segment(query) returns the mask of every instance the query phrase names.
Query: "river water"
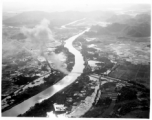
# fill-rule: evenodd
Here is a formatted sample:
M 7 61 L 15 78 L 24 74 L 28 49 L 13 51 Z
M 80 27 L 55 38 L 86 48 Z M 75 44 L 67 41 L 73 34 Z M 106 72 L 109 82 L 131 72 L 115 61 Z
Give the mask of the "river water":
M 84 60 L 82 55 L 79 51 L 74 48 L 72 44 L 74 40 L 78 37 L 83 34 L 91 28 L 87 28 L 87 29 L 80 33 L 66 40 L 65 43 L 66 43 L 65 46 L 71 53 L 75 55 L 75 64 L 71 72 L 72 73 L 70 73 L 61 80 L 52 86 L 43 91 L 36 95 L 28 99 L 12 108 L 2 113 L 2 116 L 19 116 L 17 115 L 25 113 L 28 109 L 29 111 L 29 108 L 33 106 L 37 103 L 39 103 L 46 99 L 50 98 L 52 96 L 58 92 L 72 83 L 77 79 L 77 77 L 81 75 L 80 73 L 82 73 L 85 66 L 84 65 Z
M 66 26 L 74 24 L 77 22 L 87 19 L 85 18 L 78 20 L 72 22 L 65 25 L 61 26 L 61 28 L 66 28 Z

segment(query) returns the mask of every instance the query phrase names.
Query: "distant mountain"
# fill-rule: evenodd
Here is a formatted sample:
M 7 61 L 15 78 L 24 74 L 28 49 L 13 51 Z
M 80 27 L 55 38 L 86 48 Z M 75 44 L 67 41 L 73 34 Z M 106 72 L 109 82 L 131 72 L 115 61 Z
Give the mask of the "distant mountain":
M 123 23 L 128 20 L 132 18 L 132 16 L 126 14 L 122 14 L 120 15 L 114 15 L 107 19 L 106 21 L 109 22 L 113 23 L 117 22 L 118 23 Z
M 17 15 L 18 13 L 5 12 L 3 12 L 2 15 L 3 20 L 4 20 Z
M 108 27 L 103 27 L 98 25 L 94 26 L 92 26 L 91 31 L 90 31 L 85 34 L 90 35 L 92 35 L 115 35 L 113 34 L 123 36 L 138 37 L 149 37 L 151 34 L 151 25 L 148 23 L 142 23 L 133 25 L 123 24 L 118 23 L 114 23 L 107 26 Z
M 74 11 L 54 12 L 51 13 L 39 11 L 30 11 L 28 12 L 24 12 L 9 18 L 5 20 L 3 20 L 3 24 L 8 25 L 13 25 L 11 26 L 20 25 L 28 25 L 30 26 L 38 24 L 41 20 L 45 18 L 49 20 L 50 20 L 50 27 L 59 26 L 63 25 L 76 20 L 84 18 L 90 19 L 94 19 L 98 21 L 101 20 L 107 19 L 107 21 L 113 23 L 111 24 L 110 24 L 106 27 L 96 26 L 92 26 L 91 31 L 95 33 L 89 33 L 91 34 L 103 35 L 112 34 L 119 34 L 126 35 L 134 37 L 145 37 L 150 36 L 150 32 L 151 18 L 150 14 L 142 13 L 144 14 L 139 14 L 134 17 L 125 14 L 117 15 L 112 12 L 108 11 L 96 11 L 84 12 Z M 24 37 L 20 35 L 19 35 L 19 37 Z M 101 17 L 102 15 L 102 19 Z
M 133 26 L 129 26 L 125 28 L 123 32 L 127 34 L 126 35 L 133 37 L 150 37 L 151 35 L 151 25 L 147 23 L 143 23 Z
M 3 20 L 3 24 L 14 26 L 15 25 L 19 25 L 31 23 L 36 23 L 40 22 L 43 18 L 48 18 L 49 14 L 50 13 L 39 11 L 32 11 L 28 12 L 24 12 L 17 15 L 9 18 L 5 20 Z
M 114 15 L 115 15 L 115 13 L 110 11 L 102 11 L 98 10 L 96 11 L 81 12 L 79 11 L 71 11 L 55 12 L 50 12 L 36 11 L 32 11 L 24 12 L 12 17 L 3 20 L 3 24 L 11 26 L 30 25 L 28 26 L 30 26 L 38 24 L 41 20 L 45 18 L 49 20 L 50 20 L 51 25 L 49 25 L 53 27 L 56 26 L 60 26 L 64 24 L 66 24 L 73 21 L 85 18 L 92 20 L 96 20 L 101 21 L 99 20 L 103 21 L 109 18 Z
M 8 25 L 14 26 L 21 25 L 30 25 L 34 24 L 34 25 L 39 23 L 41 20 L 45 18 L 51 21 L 51 25 L 54 26 L 62 25 L 76 20 L 84 18 L 95 19 L 101 17 L 99 16 L 106 13 L 102 11 L 93 11 L 87 12 L 71 11 L 58 12 L 54 12 L 48 13 L 50 12 L 34 11 L 27 11 L 29 12 L 24 12 L 17 15 L 4 20 L 3 19 L 3 24 Z
M 106 22 L 115 23 L 129 24 L 136 25 L 134 24 L 144 23 L 142 22 L 150 23 L 151 21 L 151 14 L 150 16 L 149 12 L 144 12 L 146 13 L 138 14 L 137 15 L 133 17 L 133 16 L 125 14 L 118 15 L 114 15 L 107 19 Z
M 112 11 L 104 11 L 98 15 L 101 15 L 96 19 L 102 21 L 106 21 L 106 20 L 111 18 L 111 17 L 116 15 L 116 13 Z
M 106 27 L 107 30 L 114 33 L 121 32 L 129 25 L 125 24 L 113 23 L 114 24 L 110 24 L 110 25 Z
M 134 33 L 133 31 L 135 30 L 135 31 L 140 31 L 140 32 L 139 33 L 137 32 L 137 34 L 142 33 L 141 32 L 145 35 L 147 34 L 144 32 L 147 32 L 148 35 L 150 31 L 151 21 L 151 16 L 147 14 L 139 14 L 137 15 L 133 18 L 130 19 L 125 22 L 125 24 L 127 24 L 131 27 L 127 28 L 132 30 L 131 31 Z M 144 30 L 143 29 L 146 31 L 141 31 L 140 30 Z M 139 30 L 137 30 L 138 28 Z
M 107 26 L 108 27 L 103 27 L 98 25 L 94 26 L 92 26 L 91 30 L 97 33 L 102 34 L 112 34 L 115 33 L 113 34 L 117 33 L 121 33 L 120 32 L 124 30 L 122 29 L 124 29 L 128 26 L 125 24 L 114 23 Z
M 125 14 L 121 15 L 114 15 L 105 21 L 109 22 L 114 23 L 119 23 L 133 25 L 143 23 L 149 23 L 150 25 L 151 19 L 151 15 L 147 13 L 143 13 L 141 14 L 137 14 L 137 15 L 133 17 L 129 15 Z
M 92 26 L 90 31 L 88 32 L 85 33 L 90 36 L 95 35 L 109 35 L 122 33 L 122 32 L 125 28 L 126 27 L 128 26 L 125 24 L 114 23 L 107 26 L 108 27 L 103 27 L 98 25 Z
M 134 19 L 138 22 L 143 23 L 143 22 L 148 23 L 152 22 L 151 21 L 151 16 L 148 14 L 139 14 L 137 15 L 136 15 Z
M 149 37 L 151 34 L 151 15 L 150 15 L 146 13 L 141 13 L 143 14 L 139 14 L 134 17 L 131 17 L 127 15 L 115 15 L 108 19 L 107 21 L 113 23 L 111 24 L 104 28 L 105 27 L 97 26 L 93 26 L 91 30 L 95 31 L 95 29 L 97 30 L 96 33 L 99 34 L 103 35 L 106 34 L 114 34 L 125 35 L 133 37 Z

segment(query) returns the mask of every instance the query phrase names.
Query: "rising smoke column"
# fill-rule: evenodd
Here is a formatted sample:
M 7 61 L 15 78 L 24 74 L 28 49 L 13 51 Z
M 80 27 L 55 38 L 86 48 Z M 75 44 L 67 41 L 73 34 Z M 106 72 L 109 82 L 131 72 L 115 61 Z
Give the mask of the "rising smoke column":
M 63 64 L 64 66 L 63 61 L 65 61 L 66 57 L 65 57 L 64 53 L 55 54 L 53 51 L 50 56 L 47 56 L 47 59 L 51 61 L 55 66 L 54 65 L 55 69 L 57 69 L 64 73 L 64 74 L 68 74 L 69 73 L 67 69 L 63 66 Z
M 21 32 L 25 34 L 23 35 L 26 35 L 30 41 L 31 42 L 30 44 L 34 47 L 39 48 L 43 47 L 43 49 L 46 49 L 47 44 L 52 41 L 56 41 L 55 40 L 53 36 L 52 31 L 48 28 L 50 27 L 48 27 L 50 23 L 47 19 L 43 19 L 40 24 L 41 25 L 38 25 L 33 28 L 27 28 L 25 27 L 21 28 Z
M 45 53 L 46 48 L 47 50 L 48 43 L 50 43 L 55 40 L 53 36 L 52 32 L 49 27 L 50 22 L 46 19 L 43 19 L 40 24 L 36 26 L 33 28 L 22 27 L 21 30 L 22 33 L 26 36 L 27 36 L 27 37 L 30 42 L 26 43 L 25 44 L 26 47 L 30 47 L 31 51 L 33 47 L 33 49 L 38 49 L 39 51 L 38 55 L 40 55 L 44 57 L 45 57 L 45 59 L 51 62 L 56 66 L 54 67 L 65 74 L 68 74 L 69 72 L 65 69 L 67 68 L 63 67 L 63 62 L 61 61 L 64 57 L 64 54 L 63 53 L 57 54 L 56 55 L 53 51 L 49 56 L 47 53 Z

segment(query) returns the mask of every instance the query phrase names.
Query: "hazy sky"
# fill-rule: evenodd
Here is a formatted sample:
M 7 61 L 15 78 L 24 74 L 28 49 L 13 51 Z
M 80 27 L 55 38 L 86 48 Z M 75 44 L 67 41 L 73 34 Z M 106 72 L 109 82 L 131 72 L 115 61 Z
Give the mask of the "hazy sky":
M 73 10 L 77 10 L 84 11 L 93 10 L 110 9 L 114 8 L 117 9 L 121 9 L 121 8 L 126 6 L 126 3 L 150 3 L 150 0 L 3 0 L 3 12 L 14 12 L 29 11 L 33 10 L 50 11 L 58 11 Z

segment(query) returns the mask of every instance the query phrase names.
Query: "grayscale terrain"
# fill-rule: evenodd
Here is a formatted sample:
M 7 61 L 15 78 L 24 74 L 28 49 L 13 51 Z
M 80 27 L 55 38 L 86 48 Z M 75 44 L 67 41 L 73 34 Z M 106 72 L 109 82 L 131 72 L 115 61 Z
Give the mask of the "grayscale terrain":
M 2 116 L 5 117 L 30 117 L 73 118 L 150 118 L 150 50 L 151 46 L 150 42 L 151 38 L 151 8 L 150 4 L 129 4 L 119 7 L 115 4 L 109 9 L 105 9 L 108 5 L 101 9 L 87 10 L 75 9 L 47 11 L 41 10 L 26 10 L 22 9 L 14 12 L 7 11 L 4 6 L 3 10 L 2 33 L 2 94 L 1 100 Z

